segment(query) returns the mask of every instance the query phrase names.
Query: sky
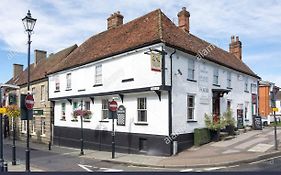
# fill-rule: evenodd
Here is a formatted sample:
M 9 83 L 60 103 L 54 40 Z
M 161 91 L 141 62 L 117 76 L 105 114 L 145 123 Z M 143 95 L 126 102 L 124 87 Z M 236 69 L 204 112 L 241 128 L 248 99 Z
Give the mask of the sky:
M 31 47 L 31 62 L 34 61 L 34 49 L 46 50 L 48 54 L 53 53 L 70 46 L 74 44 L 80 44 L 90 37 L 99 33 L 107 29 L 107 18 L 114 12 L 120 11 L 124 18 L 125 23 L 144 15 L 156 9 L 161 9 L 173 22 L 177 24 L 177 13 L 185 6 L 190 13 L 190 33 L 191 33 L 225 50 L 228 50 L 231 35 L 238 35 L 242 44 L 243 61 L 257 74 L 264 80 L 272 81 L 281 87 L 281 76 L 279 69 L 281 69 L 281 0 L 238 0 L 234 1 L 224 0 L 146 0 L 108 0 L 104 1 L 96 0 L 34 0 L 1 0 L 0 7 L 0 19 L 1 23 L 0 34 L 0 83 L 5 83 L 13 76 L 13 63 L 27 65 L 27 37 L 21 19 L 25 17 L 28 10 L 30 10 L 33 18 L 37 19 L 33 34 L 31 37 L 32 42 Z

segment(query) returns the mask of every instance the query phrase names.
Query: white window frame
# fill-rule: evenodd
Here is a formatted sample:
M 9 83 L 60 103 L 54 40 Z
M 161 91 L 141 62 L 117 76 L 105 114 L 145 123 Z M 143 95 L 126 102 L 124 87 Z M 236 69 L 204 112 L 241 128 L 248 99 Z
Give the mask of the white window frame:
M 140 123 L 147 123 L 148 120 L 146 119 L 148 119 L 147 114 L 147 98 L 145 97 L 139 97 L 141 98 L 137 98 L 137 122 Z M 142 112 L 144 112 L 145 116 L 145 120 L 139 120 L 141 117 Z M 143 100 L 145 101 L 143 102 L 144 104 L 142 108 L 140 104 L 142 99 Z
M 59 78 L 56 78 L 55 83 L 55 91 L 60 91 L 60 82 Z
M 66 119 L 66 103 L 61 103 L 61 120 L 65 121 Z
M 36 120 L 34 117 L 31 121 L 30 119 L 31 123 L 31 133 L 32 135 L 36 135 L 36 131 L 35 128 L 36 124 Z
M 101 120 L 108 120 L 109 111 L 108 107 L 109 103 L 109 100 L 107 99 L 102 99 L 101 102 L 102 107 L 101 108 Z
M 186 97 L 187 101 L 187 121 L 195 121 L 195 105 L 196 101 L 194 100 L 196 100 L 196 96 L 193 94 L 187 94 L 187 99 Z M 193 106 L 190 106 L 189 102 L 189 98 L 192 97 L 193 101 Z M 192 110 L 192 114 L 191 118 L 189 115 L 189 111 Z
M 91 108 L 91 104 L 90 101 L 86 101 L 84 102 L 85 106 L 85 110 L 89 110 L 90 112 Z
M 46 136 L 46 118 L 45 117 L 41 117 L 40 119 L 41 131 L 41 136 L 44 137 Z M 43 124 L 44 121 L 44 126 Z M 43 122 L 42 123 L 42 121 L 43 121 Z
M 213 84 L 218 85 L 219 85 L 219 68 L 218 67 L 214 67 L 213 74 Z
M 232 86 L 231 72 L 229 70 L 227 73 L 227 88 L 231 88 Z
M 195 61 L 192 59 L 188 59 L 188 70 L 187 74 L 189 74 L 187 76 L 189 80 L 195 80 Z
M 27 121 L 25 120 L 21 120 L 21 133 L 27 133 Z
M 101 85 L 102 83 L 102 65 L 101 64 L 96 66 L 95 67 L 95 85 Z
M 67 90 L 71 89 L 72 84 L 71 79 L 72 74 L 71 73 L 67 73 L 66 76 L 66 88 Z
M 245 77 L 244 86 L 244 91 L 247 92 L 248 92 L 249 86 L 248 77 Z

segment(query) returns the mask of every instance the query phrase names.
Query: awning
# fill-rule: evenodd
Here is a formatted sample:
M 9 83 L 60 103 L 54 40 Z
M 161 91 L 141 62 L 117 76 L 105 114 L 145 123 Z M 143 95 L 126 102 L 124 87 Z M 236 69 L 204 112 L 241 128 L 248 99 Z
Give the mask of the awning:
M 227 89 L 212 89 L 213 95 L 213 97 L 223 97 L 224 94 L 227 94 L 231 91 Z

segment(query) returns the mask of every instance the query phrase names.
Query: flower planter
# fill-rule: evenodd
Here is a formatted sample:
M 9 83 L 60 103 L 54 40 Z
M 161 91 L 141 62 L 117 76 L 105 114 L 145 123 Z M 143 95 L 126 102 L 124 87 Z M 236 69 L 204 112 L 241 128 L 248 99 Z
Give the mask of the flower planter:
M 225 131 L 230 135 L 235 135 L 235 127 L 232 125 L 228 125 L 225 127 Z
M 218 142 L 220 139 L 220 131 L 218 130 L 210 130 L 211 140 L 215 142 Z

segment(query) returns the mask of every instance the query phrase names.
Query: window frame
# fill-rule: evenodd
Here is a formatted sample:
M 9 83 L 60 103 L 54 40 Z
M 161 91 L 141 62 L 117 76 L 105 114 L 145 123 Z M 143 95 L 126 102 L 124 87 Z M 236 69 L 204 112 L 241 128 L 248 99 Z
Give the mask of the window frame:
M 60 82 L 59 78 L 56 78 L 55 83 L 55 92 L 59 92 L 60 90 Z
M 45 122 L 46 118 L 45 117 L 41 117 L 40 120 L 41 129 L 40 134 L 43 138 L 44 137 L 46 136 L 46 120 Z M 44 124 L 43 126 L 42 122 L 43 120 Z
M 137 98 L 137 122 L 140 123 L 147 123 L 148 119 L 147 121 L 147 98 L 145 97 L 139 97 L 141 98 Z M 143 111 L 145 116 L 144 117 L 145 120 L 142 120 L 142 113 Z M 141 105 L 141 100 L 145 100 L 143 102 L 143 105 Z
M 102 64 L 98 64 L 100 65 L 96 65 L 95 68 L 95 85 L 101 85 L 103 81 L 102 80 L 103 75 L 102 72 Z
M 21 133 L 27 133 L 27 120 L 21 120 Z
M 215 85 L 219 85 L 219 68 L 218 67 L 214 67 L 213 72 L 213 84 Z
M 107 99 L 102 99 L 101 102 L 102 107 L 101 110 L 101 115 L 102 113 L 101 118 L 102 121 L 110 119 L 108 118 L 109 114 L 109 108 L 108 110 L 109 104 L 109 100 Z M 105 115 L 106 113 L 106 117 L 104 117 Z
M 66 89 L 69 90 L 71 89 L 72 83 L 71 78 L 72 74 L 71 73 L 67 73 L 66 76 Z
M 249 92 L 249 82 L 248 77 L 245 77 L 244 86 L 244 90 L 245 92 Z
M 188 67 L 187 78 L 190 80 L 195 80 L 195 60 L 192 59 L 188 59 Z M 191 77 L 189 76 L 191 75 Z M 190 73 L 191 71 L 191 74 Z
M 186 117 L 187 121 L 195 121 L 195 108 L 196 100 L 195 102 L 196 95 L 194 94 L 187 94 L 187 99 L 186 97 L 187 103 L 187 112 Z M 189 104 L 189 100 L 191 96 L 193 101 L 193 106 L 190 106 Z M 191 109 L 192 111 L 192 118 L 190 118 L 189 113 Z
M 40 95 L 40 99 L 41 101 L 45 101 L 45 85 L 41 85 Z
M 231 88 L 232 86 L 232 82 L 231 73 L 229 70 L 227 73 L 227 88 Z
M 61 103 L 61 120 L 65 121 L 66 119 L 66 103 L 62 102 L 64 103 Z

